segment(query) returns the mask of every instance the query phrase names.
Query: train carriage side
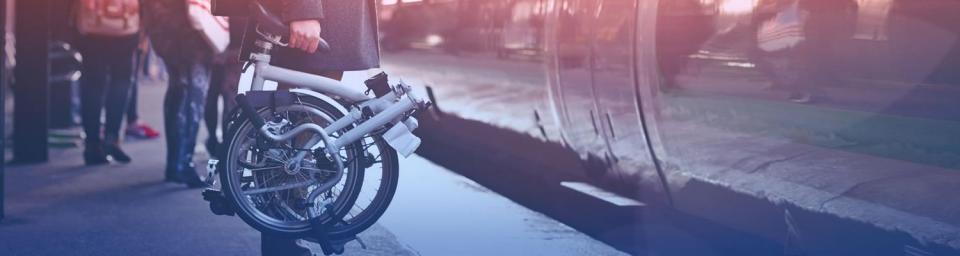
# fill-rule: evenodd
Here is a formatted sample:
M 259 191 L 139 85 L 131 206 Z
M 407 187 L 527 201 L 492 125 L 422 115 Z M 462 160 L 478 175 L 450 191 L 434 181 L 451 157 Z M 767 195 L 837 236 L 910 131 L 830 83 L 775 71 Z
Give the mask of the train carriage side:
M 582 156 L 588 179 L 639 200 L 667 207 L 679 225 L 690 227 L 701 247 L 720 255 L 766 254 L 770 252 L 804 255 L 954 255 L 960 247 L 960 198 L 952 196 L 960 185 L 960 71 L 960 2 L 949 0 L 464 0 L 399 2 L 391 6 L 384 22 L 384 66 L 389 71 L 423 79 L 433 86 L 442 109 L 454 115 L 550 143 L 568 146 Z M 774 243 L 761 245 L 738 237 L 756 238 Z
M 638 69 L 658 71 L 641 79 L 644 115 L 651 126 L 650 137 L 679 211 L 780 241 L 786 252 L 814 255 L 956 255 L 960 246 L 960 202 L 955 195 L 960 186 L 960 75 L 960 2 L 947 0 L 910 1 L 906 0 L 640 0 L 657 4 L 654 26 L 643 34 L 654 40 L 640 40 Z

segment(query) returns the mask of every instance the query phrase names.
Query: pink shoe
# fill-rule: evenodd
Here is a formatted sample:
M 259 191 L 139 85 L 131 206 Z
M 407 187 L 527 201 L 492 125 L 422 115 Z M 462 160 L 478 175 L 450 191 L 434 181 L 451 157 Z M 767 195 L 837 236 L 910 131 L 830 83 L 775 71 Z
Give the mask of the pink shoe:
M 126 135 L 141 139 L 153 139 L 159 137 L 160 133 L 156 130 L 148 125 L 144 123 L 138 123 L 130 126 L 126 130 Z

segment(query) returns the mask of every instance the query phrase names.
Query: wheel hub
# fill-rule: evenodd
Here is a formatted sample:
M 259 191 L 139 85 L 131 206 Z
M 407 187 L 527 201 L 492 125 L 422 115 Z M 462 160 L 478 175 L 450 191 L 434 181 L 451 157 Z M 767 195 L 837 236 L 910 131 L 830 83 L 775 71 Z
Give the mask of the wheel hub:
M 300 163 L 292 161 L 287 163 L 284 166 L 284 170 L 287 174 L 291 175 L 295 175 L 300 173 L 301 171 L 301 167 Z

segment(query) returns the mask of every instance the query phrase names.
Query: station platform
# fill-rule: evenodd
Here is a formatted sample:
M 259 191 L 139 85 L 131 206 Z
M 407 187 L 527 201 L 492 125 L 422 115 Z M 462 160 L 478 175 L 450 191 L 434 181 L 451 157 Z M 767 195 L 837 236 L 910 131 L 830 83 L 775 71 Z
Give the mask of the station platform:
M 260 255 L 260 234 L 236 217 L 217 216 L 211 213 L 199 190 L 163 182 L 165 145 L 162 139 L 125 141 L 124 148 L 134 159 L 132 163 L 92 167 L 83 166 L 81 148 L 56 148 L 51 150 L 51 161 L 45 164 L 8 166 L 6 170 L 6 218 L 0 224 L 0 255 Z M 347 255 L 626 255 L 620 251 L 556 220 L 521 205 L 476 182 L 418 155 L 401 161 L 400 186 L 391 207 L 377 225 L 360 235 L 367 248 L 355 242 L 348 243 Z M 140 111 L 145 121 L 157 127 L 163 123 L 160 109 L 164 87 L 148 83 L 140 88 Z M 321 255 L 318 246 L 301 241 L 302 245 Z M 202 146 L 197 148 L 199 165 L 206 158 Z

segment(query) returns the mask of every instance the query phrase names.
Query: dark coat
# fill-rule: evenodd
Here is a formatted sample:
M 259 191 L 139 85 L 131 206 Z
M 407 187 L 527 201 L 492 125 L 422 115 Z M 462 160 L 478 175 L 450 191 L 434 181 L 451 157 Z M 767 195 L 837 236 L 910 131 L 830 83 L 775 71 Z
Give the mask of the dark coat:
M 280 66 L 312 72 L 325 71 L 337 71 L 362 70 L 379 67 L 380 56 L 378 43 L 376 5 L 374 0 L 260 0 L 272 11 L 279 14 L 285 22 L 300 20 L 317 19 L 321 21 L 322 27 L 321 36 L 330 43 L 331 50 L 327 52 L 320 52 L 311 55 L 295 49 L 285 48 L 278 51 L 274 57 L 275 63 Z

